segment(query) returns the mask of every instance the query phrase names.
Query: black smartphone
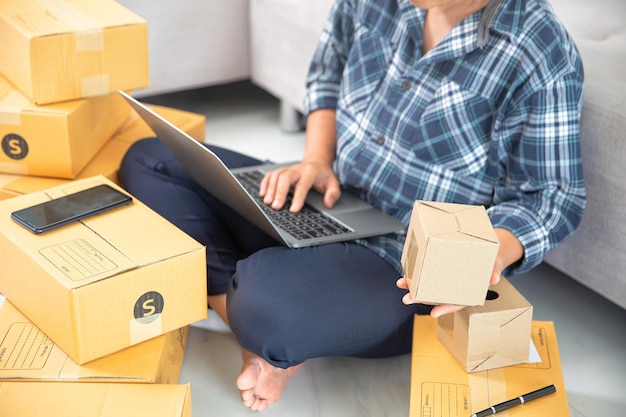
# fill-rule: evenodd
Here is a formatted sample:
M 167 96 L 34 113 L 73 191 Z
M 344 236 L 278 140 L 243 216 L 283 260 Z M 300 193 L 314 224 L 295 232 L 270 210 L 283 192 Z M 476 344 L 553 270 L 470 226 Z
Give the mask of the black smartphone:
M 128 204 L 132 201 L 131 197 L 106 184 L 103 184 L 29 207 L 16 211 L 11 214 L 12 219 L 34 233 L 38 234 L 93 215 L 98 214 L 122 205 Z

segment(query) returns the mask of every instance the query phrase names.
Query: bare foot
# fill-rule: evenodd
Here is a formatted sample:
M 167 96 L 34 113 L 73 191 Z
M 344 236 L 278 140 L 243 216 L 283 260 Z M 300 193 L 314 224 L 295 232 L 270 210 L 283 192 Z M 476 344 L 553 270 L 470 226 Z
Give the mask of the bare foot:
M 243 350 L 243 364 L 241 373 L 237 379 L 236 384 L 240 392 L 243 404 L 255 411 L 261 411 L 267 408 L 267 406 L 277 401 L 280 397 L 288 380 L 301 365 L 296 366 L 285 369 L 275 367 L 271 365 L 262 358 L 250 352 Z

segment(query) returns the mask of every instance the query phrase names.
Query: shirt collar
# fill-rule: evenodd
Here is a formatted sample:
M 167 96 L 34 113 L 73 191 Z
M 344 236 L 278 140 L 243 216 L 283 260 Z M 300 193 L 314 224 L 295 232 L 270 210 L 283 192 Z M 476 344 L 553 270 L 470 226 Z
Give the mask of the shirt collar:
M 527 0 L 491 0 L 489 4 L 485 7 L 478 29 L 478 35 L 477 46 L 482 47 L 488 42 L 489 30 L 493 30 L 507 36 L 513 43 L 517 43 L 523 27 Z
M 477 33 L 477 46 L 482 47 L 487 43 L 490 29 L 509 37 L 512 42 L 517 43 L 523 26 L 527 0 L 491 0 L 489 4 L 481 11 L 476 13 L 482 13 Z M 425 11 L 416 7 L 408 0 L 398 0 L 399 7 L 399 11 L 410 35 L 417 41 L 421 42 L 423 34 L 423 28 L 425 16 Z

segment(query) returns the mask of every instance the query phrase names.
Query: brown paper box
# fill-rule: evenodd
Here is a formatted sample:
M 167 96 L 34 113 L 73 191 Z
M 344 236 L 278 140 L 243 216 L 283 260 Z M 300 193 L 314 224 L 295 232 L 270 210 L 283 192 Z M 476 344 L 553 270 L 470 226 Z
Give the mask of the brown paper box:
M 119 94 L 115 94 L 42 106 L 34 105 L 0 76 L 0 172 L 8 174 L 41 176 L 70 179 L 75 178 L 104 146 L 130 115 L 130 107 Z
M 0 382 L 0 417 L 192 417 L 191 390 L 190 385 L 154 384 L 63 383 L 63 384 L 44 382 Z
M 50 339 L 7 300 L 3 302 L 0 294 L 0 381 L 114 382 L 153 383 L 177 383 L 181 370 L 188 333 L 188 326 L 156 337 L 103 358 L 92 361 L 82 366 L 73 361 Z
M 480 305 L 484 303 L 496 259 L 499 243 L 484 207 L 458 204 L 416 201 L 414 205 L 401 260 L 413 299 L 417 302 L 433 304 Z
M 117 132 L 77 176 L 76 179 L 82 179 L 98 175 L 102 175 L 114 182 L 121 185 L 118 175 L 121 161 L 128 148 L 139 139 L 150 137 L 154 135 L 147 124 L 132 110 L 131 115 Z M 6 199 L 33 192 L 45 190 L 59 185 L 67 183 L 71 180 L 34 176 L 0 174 L 0 200 Z M 205 115 L 180 110 L 162 106 L 149 105 L 152 109 L 198 141 L 204 141 L 205 135 Z
M 447 349 L 437 338 L 437 321 L 428 316 L 416 316 L 414 324 L 414 338 L 412 358 L 410 410 L 409 417 L 468 417 L 473 413 L 483 410 L 489 407 L 551 384 L 556 386 L 558 392 L 510 409 L 502 414 L 511 417 L 569 417 L 569 412 L 556 335 L 553 322 L 534 321 L 532 327 L 532 338 L 541 358 L 541 362 L 506 367 L 471 373 L 465 372 Z
M 82 0 L 3 0 L 0 10 L 0 37 L 2 44 L 0 51 L 0 72 L 32 102 L 40 105 L 110 94 L 122 90 L 140 89 L 149 85 L 147 22 L 113 0 L 86 1 Z
M 27 317 L 77 363 L 82 364 L 206 318 L 206 268 L 204 247 L 136 199 L 131 204 L 37 236 L 10 219 L 10 212 L 103 183 L 120 188 L 108 180 L 100 176 L 76 181 L 47 190 L 0 201 L 0 291 Z
M 445 315 L 438 319 L 438 337 L 467 372 L 475 372 L 528 362 L 529 356 L 529 343 L 531 331 L 533 310 L 532 306 L 505 278 L 501 278 L 500 283 L 491 287 L 487 300 L 483 306 L 468 307 L 456 313 Z

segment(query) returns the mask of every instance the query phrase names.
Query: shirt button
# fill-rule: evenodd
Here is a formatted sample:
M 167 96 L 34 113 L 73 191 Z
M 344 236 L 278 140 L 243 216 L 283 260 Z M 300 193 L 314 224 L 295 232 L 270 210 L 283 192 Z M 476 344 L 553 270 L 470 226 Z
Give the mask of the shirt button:
M 379 145 L 383 145 L 385 142 L 385 137 L 381 135 L 382 136 L 379 136 L 376 140 L 376 141 Z
M 404 81 L 402 84 L 402 89 L 405 90 L 405 91 L 410 89 L 412 85 L 413 84 L 409 81 Z

